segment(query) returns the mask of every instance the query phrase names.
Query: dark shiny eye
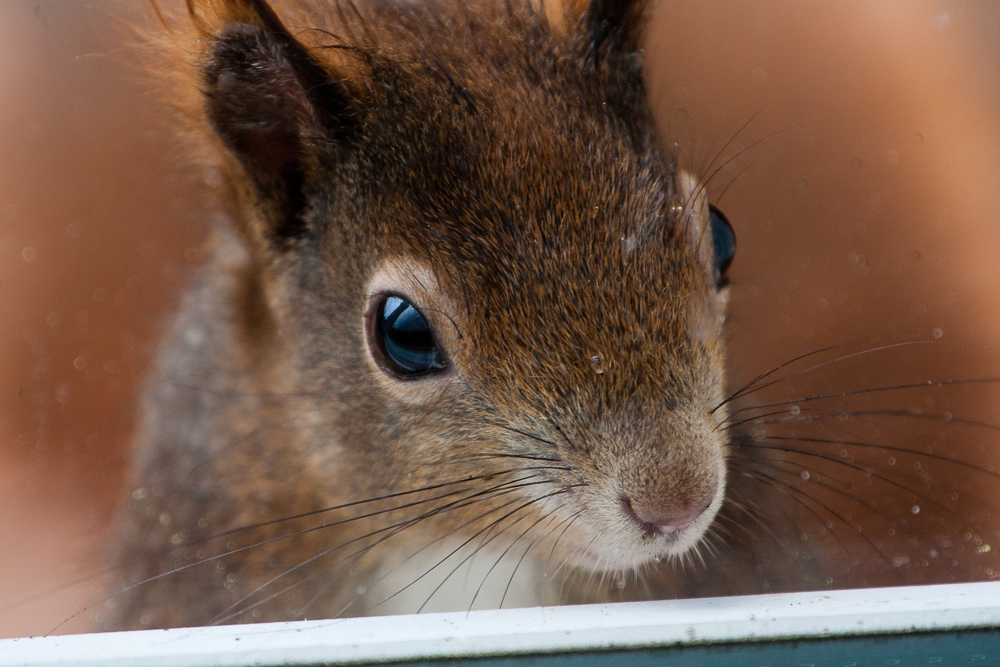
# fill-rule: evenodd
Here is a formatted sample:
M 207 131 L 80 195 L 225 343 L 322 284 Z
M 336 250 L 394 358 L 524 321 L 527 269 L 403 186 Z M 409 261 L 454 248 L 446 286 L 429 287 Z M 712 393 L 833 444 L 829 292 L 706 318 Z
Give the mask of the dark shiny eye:
M 723 213 L 714 206 L 710 205 L 709 209 L 715 259 L 715 277 L 717 284 L 721 287 L 727 284 L 726 273 L 735 255 L 736 243 L 735 235 L 731 225 Z
M 446 366 L 444 358 L 437 345 L 429 325 L 423 315 L 411 304 L 402 298 L 395 296 L 385 296 L 377 303 L 373 315 L 373 341 L 376 352 L 381 358 L 382 363 L 390 370 L 403 377 L 415 377 L 444 370 Z

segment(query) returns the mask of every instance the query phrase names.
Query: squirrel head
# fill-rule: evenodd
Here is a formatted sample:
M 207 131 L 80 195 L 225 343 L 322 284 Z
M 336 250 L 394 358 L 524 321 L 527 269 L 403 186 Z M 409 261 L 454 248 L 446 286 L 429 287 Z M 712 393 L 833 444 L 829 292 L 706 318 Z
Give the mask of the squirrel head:
M 281 349 L 285 382 L 309 387 L 330 439 L 301 444 L 317 462 L 318 478 L 362 494 L 384 494 L 478 477 L 504 489 L 462 509 L 437 513 L 433 522 L 472 532 L 516 508 L 521 526 L 564 530 L 555 550 L 567 561 L 595 569 L 621 569 L 687 551 L 701 540 L 722 502 L 725 484 L 723 317 L 727 292 L 723 275 L 731 255 L 732 235 L 696 180 L 681 170 L 658 145 L 641 74 L 640 42 L 645 2 L 600 0 L 560 7 L 450 0 L 333 5 L 284 22 L 264 0 L 188 0 L 195 28 L 205 127 L 211 128 L 233 217 L 257 289 L 245 326 L 265 330 L 247 343 Z

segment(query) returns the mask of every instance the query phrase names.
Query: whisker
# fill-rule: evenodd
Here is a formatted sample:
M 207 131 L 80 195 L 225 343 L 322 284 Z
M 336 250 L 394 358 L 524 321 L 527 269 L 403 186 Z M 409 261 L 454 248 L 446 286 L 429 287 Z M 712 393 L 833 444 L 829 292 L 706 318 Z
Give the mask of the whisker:
M 740 509 L 744 511 L 750 519 L 754 520 L 763 530 L 767 532 L 777 545 L 784 549 L 785 547 L 781 540 L 763 520 L 766 516 L 762 509 L 752 500 L 744 498 L 744 502 L 748 503 L 755 508 L 757 515 L 751 512 L 741 504 L 735 505 Z M 747 472 L 741 469 L 739 472 L 742 476 L 747 476 Z
M 499 608 L 502 608 L 516 574 L 521 565 L 528 553 L 537 543 L 544 542 L 544 539 L 550 535 L 552 529 L 547 529 L 542 534 L 536 537 L 522 554 L 515 565 L 510 578 L 505 589 L 500 602 Z M 549 514 L 550 518 L 555 518 L 555 511 L 562 508 L 565 505 L 560 505 Z M 564 519 L 554 526 L 557 527 L 568 520 Z
M 818 415 L 797 416 L 782 420 L 746 419 L 739 424 L 756 422 L 766 424 L 787 423 L 793 421 L 799 421 L 835 419 L 842 415 L 853 417 L 872 417 L 881 416 L 938 421 L 982 428 L 996 431 L 1000 431 L 1000 425 L 992 423 L 954 416 L 949 413 L 929 413 L 898 409 L 872 410 L 849 410 L 808 406 L 799 411 L 811 413 L 821 412 L 830 414 Z M 785 410 L 763 415 L 761 417 L 773 416 L 781 414 L 792 414 L 790 410 Z
M 836 532 L 827 527 L 827 521 L 822 518 L 815 510 L 796 496 L 792 491 L 797 491 L 802 495 L 811 499 L 811 497 L 796 489 L 787 483 L 783 482 L 779 485 L 777 485 L 771 481 L 765 481 L 749 472 L 741 471 L 741 474 L 762 484 L 766 484 L 771 488 L 773 488 L 802 507 L 814 517 L 819 523 L 821 528 L 835 539 L 845 554 L 850 555 L 850 551 Z
M 715 203 L 718 207 L 725 195 L 734 183 L 738 180 L 757 163 L 756 161 L 752 161 L 734 175 L 728 184 L 724 187 L 715 200 Z
M 730 529 L 720 523 L 725 522 L 745 532 L 747 536 L 754 537 L 754 533 L 733 517 L 728 516 L 721 511 L 716 517 L 716 521 L 711 524 L 710 529 L 718 530 L 724 534 L 723 542 L 733 541 L 737 538 Z M 738 493 L 732 490 L 732 495 L 726 497 L 726 502 L 735 508 L 746 514 L 750 514 L 749 510 L 734 498 Z
M 741 149 L 722 163 L 705 178 L 699 179 L 699 183 L 683 206 L 683 214 L 687 214 L 689 207 L 723 169 L 744 154 L 757 146 L 786 131 L 799 125 L 795 124 L 778 130 L 767 135 L 755 141 Z M 757 111 L 745 124 L 745 128 L 761 111 Z M 710 225 L 706 225 L 705 229 L 702 230 L 702 236 L 710 232 Z M 728 146 L 732 139 L 726 145 Z M 737 134 L 742 131 L 742 128 Z M 721 150 L 724 151 L 725 147 Z
M 559 458 L 554 458 L 537 455 L 529 455 L 510 453 L 482 453 L 478 454 L 473 454 L 463 455 L 455 458 L 459 460 L 466 460 L 510 458 L 522 460 L 551 462 L 558 463 L 563 461 Z M 554 467 L 551 469 L 558 469 L 563 470 L 569 468 L 558 468 Z
M 508 425 L 497 422 L 489 422 L 494 426 L 539 442 L 555 447 L 555 443 L 551 441 L 531 433 L 517 429 Z
M 420 516 L 377 530 L 333 548 L 328 549 L 273 578 L 242 598 L 225 611 L 231 610 L 250 597 L 282 577 L 349 544 L 371 537 L 381 532 L 391 531 L 370 545 L 366 546 L 350 554 L 331 566 L 344 565 L 312 599 L 304 606 L 303 611 L 313 605 L 353 563 L 359 560 L 376 547 L 421 521 L 449 510 L 465 507 L 485 499 L 490 499 L 511 492 L 508 488 L 489 496 L 469 502 L 452 503 L 432 510 Z M 214 623 L 223 623 L 247 612 L 315 578 L 320 573 L 316 573 L 286 587 L 253 604 L 222 618 L 216 617 Z M 463 501 L 469 501 L 470 496 Z M 355 600 L 360 599 L 360 594 Z
M 825 489 L 843 496 L 847 498 L 856 504 L 864 507 L 891 523 L 903 526 L 904 530 L 912 537 L 919 538 L 920 534 L 914 529 L 909 528 L 907 522 L 899 518 L 878 509 L 874 502 L 863 502 L 858 496 L 853 496 L 845 491 L 825 483 L 818 480 L 810 480 L 810 482 Z M 934 504 L 947 511 L 954 513 L 954 511 L 937 503 L 934 501 L 905 487 L 901 487 L 905 490 Z M 782 469 L 776 466 L 771 466 L 772 470 L 794 476 L 796 472 Z M 791 488 L 795 488 L 799 492 L 804 494 L 803 490 L 789 486 Z M 827 475 L 822 475 L 830 479 L 834 479 Z
M 584 512 L 583 508 L 568 517 L 568 521 L 554 542 L 546 561 L 546 567 L 550 563 L 558 544 L 562 537 L 579 516 Z
M 272 538 L 234 549 L 184 565 L 179 566 L 122 588 L 84 607 L 52 628 L 45 636 L 51 635 L 71 620 L 108 600 L 155 581 L 203 564 L 215 561 L 283 540 L 331 527 L 393 511 L 415 506 L 460 493 L 462 491 L 454 491 L 431 499 L 423 500 L 338 521 L 328 523 Z M 248 530 L 252 527 L 247 527 L 225 532 L 204 540 L 200 540 L 184 545 L 178 545 L 162 551 L 161 553 L 167 553 L 186 546 L 202 544 L 212 539 L 217 539 L 223 536 Z M 288 517 L 263 523 L 253 527 L 261 527 L 289 520 Z M 137 564 L 149 558 L 151 554 L 134 560 L 131 564 Z M 325 509 L 302 514 L 306 516 L 331 510 Z M 126 565 L 109 569 L 104 574 L 115 571 Z M 368 501 L 360 501 L 351 505 Z
M 539 518 L 526 529 L 502 551 L 482 579 L 469 605 L 469 611 L 470 613 L 485 583 L 488 578 L 514 545 L 536 526 L 543 521 L 552 519 L 553 514 L 551 513 Z M 503 608 L 503 601 L 510 586 L 510 580 L 500 603 L 499 608 Z M 563 505 L 560 505 L 552 511 L 560 509 Z M 518 561 L 518 566 L 524 557 L 522 553 L 521 560 Z M 478 552 L 486 543 L 477 548 Z M 511 581 L 514 578 L 512 573 Z M 516 566 L 514 572 L 516 574 Z M 516 523 L 510 526 L 516 525 Z
M 763 108 L 753 113 L 744 123 L 725 143 L 715 154 L 706 166 L 706 170 L 712 166 L 733 143 L 762 112 Z M 706 177 L 707 171 L 699 174 L 698 182 L 706 184 L 713 176 Z M 729 163 L 731 160 L 725 160 L 722 166 Z M 717 173 L 718 167 L 714 173 Z
M 735 413 L 730 413 L 725 420 L 713 427 L 713 431 L 726 430 L 732 430 L 751 423 L 770 423 L 763 420 L 772 417 L 777 417 L 781 415 L 796 415 L 797 413 L 791 409 L 783 409 L 756 415 L 737 421 L 733 421 L 735 417 Z M 783 423 L 789 420 L 774 420 L 773 423 Z
M 571 449 L 579 449 L 568 437 L 562 428 L 557 421 L 553 418 L 549 416 L 549 420 L 560 436 Z M 588 452 L 589 452 L 589 448 L 586 448 Z
M 234 549 L 162 572 L 120 589 L 79 610 L 52 628 L 47 634 L 52 634 L 71 620 L 110 599 L 152 582 L 191 568 L 294 537 L 395 511 L 409 508 L 462 493 L 461 489 L 434 497 L 409 503 L 307 528 Z M 168 553 L 177 549 L 205 543 L 209 541 L 240 532 L 319 514 L 337 509 L 347 508 L 372 502 L 385 498 L 394 498 L 437 489 L 469 481 L 476 481 L 489 478 L 493 475 L 473 477 L 458 481 L 427 486 L 417 490 L 388 494 L 379 498 L 353 502 L 331 508 L 326 508 L 236 529 L 224 532 L 205 539 L 174 546 L 160 553 Z M 140 563 L 151 555 L 147 553 L 144 557 L 134 560 L 131 564 Z M 494 488 L 499 488 L 519 481 L 513 479 Z M 118 566 L 107 571 L 110 572 L 123 566 Z
M 946 341 L 923 341 L 904 341 L 866 349 L 838 357 L 812 366 L 760 385 L 754 384 L 794 362 L 816 354 L 851 345 L 856 343 L 848 343 L 829 347 L 797 357 L 760 376 L 740 390 L 736 392 L 719 404 L 716 409 L 721 406 L 752 391 L 760 391 L 780 383 L 827 366 L 843 362 L 858 357 L 901 347 L 917 345 L 931 345 L 954 344 Z
M 793 493 L 797 493 L 815 503 L 837 518 L 845 525 L 853 529 L 856 534 L 860 536 L 883 561 L 902 583 L 906 583 L 902 575 L 892 565 L 888 558 L 863 531 L 854 526 L 844 517 L 826 504 L 805 493 L 801 490 L 766 473 L 758 470 L 757 474 L 761 475 L 775 483 L 783 485 Z
M 531 500 L 523 504 L 497 520 L 497 522 L 503 521 L 533 504 L 545 499 L 568 492 L 569 488 L 556 491 Z M 450 574 L 445 577 L 434 589 L 424 602 L 418 609 L 416 613 L 420 613 L 430 600 L 440 589 L 449 578 L 454 574 L 454 570 Z M 450 553 L 436 565 L 419 577 L 419 579 L 428 574 L 453 555 L 461 548 L 468 544 L 471 539 L 465 542 L 458 548 Z M 472 556 L 467 556 L 459 565 L 463 563 Z M 522 519 L 518 519 L 513 525 L 514 525 Z M 489 541 L 491 541 L 497 536 L 493 536 Z
M 884 444 L 875 444 L 862 441 L 836 440 L 815 437 L 767 435 L 765 439 L 778 441 L 799 442 L 810 442 L 818 444 L 826 444 L 858 447 L 883 450 L 890 452 L 899 452 L 928 458 L 964 467 L 992 477 L 1000 479 L 1000 474 L 993 471 L 956 458 L 951 458 L 918 450 Z M 800 453 L 808 453 L 808 450 L 796 450 Z M 751 445 L 739 445 L 743 446 L 753 446 Z
M 251 597 L 276 581 L 329 554 L 351 544 L 364 540 L 384 532 L 390 531 L 388 535 L 384 535 L 373 544 L 363 548 L 345 557 L 341 562 L 362 556 L 373 548 L 413 525 L 432 516 L 436 516 L 442 512 L 467 506 L 483 500 L 482 495 L 491 491 L 479 492 L 432 510 L 416 518 L 403 521 L 393 525 L 381 528 L 333 547 L 307 559 L 262 584 L 233 604 L 210 621 L 209 625 L 231 619 L 234 615 L 221 617 Z M 487 499 L 491 499 L 525 486 L 545 482 L 534 482 L 528 484 L 509 487 L 505 484 L 496 486 L 499 490 Z M 254 605 L 240 611 L 237 616 L 258 605 Z M 272 595 L 264 601 L 274 599 Z M 474 498 L 473 502 L 467 502 Z
M 322 514 L 412 495 L 441 489 L 445 487 L 480 481 L 507 474 L 521 472 L 522 468 L 513 468 L 493 473 L 473 476 L 450 482 L 439 483 L 405 491 L 392 493 L 302 513 L 232 529 L 193 541 L 188 541 L 156 553 L 157 556 L 182 548 L 203 544 L 207 542 L 236 534 Z M 359 519 L 369 518 L 375 515 L 412 507 L 413 503 L 406 504 L 351 518 L 339 522 L 327 524 L 331 526 Z M 460 490 L 418 502 L 423 503 L 457 494 L 463 492 Z
M 880 480 L 888 484 L 895 486 L 944 510 L 953 514 L 957 511 L 948 507 L 919 492 L 912 489 L 901 483 L 874 471 L 828 455 L 822 455 L 808 451 L 773 446 L 761 445 L 760 448 L 799 454 L 825 460 L 852 469 Z M 812 473 L 826 477 L 831 480 L 840 481 L 828 474 L 800 463 L 795 463 L 786 460 L 769 457 L 756 457 L 762 460 L 775 461 L 794 466 L 800 467 Z M 736 456 L 753 461 L 755 457 L 740 456 Z
M 754 378 L 732 393 L 712 409 L 708 414 L 713 414 L 719 409 L 733 400 L 737 399 L 745 394 L 756 390 L 756 383 L 793 364 L 801 360 L 827 352 L 836 349 L 846 347 L 863 341 L 852 341 L 850 342 L 829 346 L 801 354 L 769 370 L 758 375 Z
M 369 591 L 407 562 L 432 546 L 495 512 L 516 502 L 518 502 L 514 499 L 477 516 L 448 532 L 436 538 L 408 556 L 391 568 L 381 576 L 369 587 Z M 414 584 L 438 566 L 436 565 L 422 575 L 391 595 L 365 610 L 366 613 L 392 599 Z M 502 495 L 527 486 L 552 483 L 546 480 L 533 482 L 510 489 L 505 489 L 496 495 Z M 496 524 L 492 522 L 489 526 L 476 533 L 464 543 L 457 548 L 460 549 L 478 537 L 486 530 Z M 343 613 L 360 599 L 363 595 L 359 595 L 338 613 L 338 616 Z M 450 554 L 438 562 L 438 565 L 452 555 Z
M 909 389 L 918 388 L 1000 383 L 1000 377 L 989 377 L 958 380 L 931 380 L 915 383 L 906 383 L 888 386 L 876 387 L 823 394 L 810 395 L 796 399 L 747 406 L 733 411 L 733 413 L 740 413 L 757 409 L 776 407 L 825 399 Z

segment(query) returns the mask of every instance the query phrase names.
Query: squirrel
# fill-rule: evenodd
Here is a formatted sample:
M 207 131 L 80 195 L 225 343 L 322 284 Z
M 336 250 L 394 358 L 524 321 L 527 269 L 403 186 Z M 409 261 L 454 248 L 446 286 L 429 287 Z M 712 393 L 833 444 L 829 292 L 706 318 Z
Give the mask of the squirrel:
M 642 79 L 641 38 L 649 7 L 641 0 L 546 3 L 439 0 L 267 4 L 267 0 L 187 0 L 190 30 L 173 32 L 193 59 L 193 78 L 182 80 L 195 136 L 220 174 L 218 189 L 230 222 L 216 229 L 212 257 L 184 300 L 145 393 L 132 492 L 122 510 L 112 560 L 128 564 L 100 626 L 123 629 L 496 606 L 761 592 L 822 587 L 826 575 L 819 558 L 789 556 L 786 543 L 800 539 L 802 515 L 816 512 L 766 473 L 742 467 L 750 449 L 736 430 L 747 419 L 730 405 L 756 386 L 775 381 L 769 372 L 737 392 L 727 392 L 725 315 L 736 236 L 723 213 L 708 201 L 704 182 L 680 168 L 658 140 Z M 717 564 L 681 571 L 670 564 L 693 562 L 721 541 L 728 551 Z M 737 530 L 768 539 L 730 539 Z

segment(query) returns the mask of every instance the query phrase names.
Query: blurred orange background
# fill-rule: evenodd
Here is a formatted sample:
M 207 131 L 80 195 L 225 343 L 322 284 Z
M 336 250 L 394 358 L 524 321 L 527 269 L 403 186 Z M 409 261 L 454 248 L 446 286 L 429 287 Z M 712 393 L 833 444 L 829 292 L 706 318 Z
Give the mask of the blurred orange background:
M 1000 376 L 1000 24 L 1000 5 L 986 1 L 792 2 L 737 3 L 720 0 L 662 1 L 649 30 L 646 60 L 649 86 L 666 143 L 676 146 L 680 164 L 709 180 L 709 193 L 735 225 L 739 248 L 732 272 L 731 355 L 734 379 L 745 379 L 812 348 L 852 340 L 930 339 L 979 344 L 943 354 L 916 353 L 883 363 L 887 378 L 904 366 L 909 378 Z M 170 112 L 142 71 L 125 25 L 151 20 L 143 3 L 7 0 L 0 3 L 0 562 L 0 637 L 43 633 L 99 597 L 96 580 L 72 588 L 66 584 L 100 568 L 100 548 L 115 504 L 124 491 L 137 388 L 178 295 L 204 255 L 202 246 L 213 209 L 201 174 L 184 164 L 170 130 Z M 997 390 L 981 385 L 949 396 L 965 414 L 999 423 Z M 853 388 L 866 381 L 857 370 L 826 373 L 815 386 Z M 973 480 L 986 503 L 1000 499 L 991 485 Z M 62 630 L 86 628 L 85 614 Z M 979 461 L 997 460 L 985 444 Z M 975 572 L 978 579 L 993 576 L 988 566 Z

